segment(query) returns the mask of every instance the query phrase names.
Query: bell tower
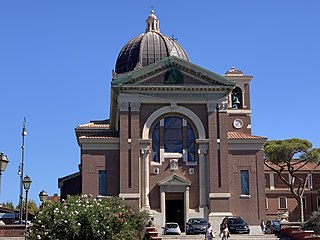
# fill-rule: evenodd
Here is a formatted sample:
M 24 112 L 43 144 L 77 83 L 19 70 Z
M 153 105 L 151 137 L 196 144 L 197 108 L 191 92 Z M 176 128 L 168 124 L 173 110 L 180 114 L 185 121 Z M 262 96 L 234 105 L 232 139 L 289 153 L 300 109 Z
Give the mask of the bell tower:
M 234 81 L 236 85 L 232 91 L 228 96 L 228 120 L 229 118 L 228 131 L 231 132 L 241 132 L 251 134 L 251 119 L 250 96 L 250 82 L 253 77 L 244 75 L 242 71 L 238 70 L 233 66 L 229 71 L 226 72 L 224 76 Z

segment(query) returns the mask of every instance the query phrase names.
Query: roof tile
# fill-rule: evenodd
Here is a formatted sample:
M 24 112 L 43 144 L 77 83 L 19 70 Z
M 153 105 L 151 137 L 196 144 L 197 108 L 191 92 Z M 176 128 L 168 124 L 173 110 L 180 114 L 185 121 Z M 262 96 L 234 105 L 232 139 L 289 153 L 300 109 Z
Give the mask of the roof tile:
M 243 139 L 244 140 L 250 139 L 253 140 L 262 140 L 267 138 L 265 137 L 252 135 L 247 133 L 237 132 L 228 132 L 228 136 L 227 134 L 229 140 Z

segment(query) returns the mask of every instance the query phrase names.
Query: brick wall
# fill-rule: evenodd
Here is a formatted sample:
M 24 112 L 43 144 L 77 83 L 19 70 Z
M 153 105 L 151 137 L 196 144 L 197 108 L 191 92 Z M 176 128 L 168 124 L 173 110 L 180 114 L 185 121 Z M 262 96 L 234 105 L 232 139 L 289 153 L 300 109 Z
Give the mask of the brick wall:
M 23 239 L 25 231 L 25 226 L 23 225 L 7 225 L 3 226 L 0 226 L 0 237 L 6 237 L 7 240 L 7 237 L 23 237 L 20 239 Z

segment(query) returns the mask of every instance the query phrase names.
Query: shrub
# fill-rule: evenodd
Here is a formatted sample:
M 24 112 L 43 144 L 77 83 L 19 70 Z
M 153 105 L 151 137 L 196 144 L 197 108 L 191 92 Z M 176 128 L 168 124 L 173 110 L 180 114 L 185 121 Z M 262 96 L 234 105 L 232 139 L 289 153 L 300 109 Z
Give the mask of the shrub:
M 311 217 L 304 223 L 302 228 L 305 230 L 314 230 L 315 234 L 319 235 L 320 233 L 320 211 L 316 211 L 314 212 L 313 212 Z
M 110 240 L 117 239 L 142 239 L 147 221 L 148 216 L 146 212 L 141 212 L 137 209 L 131 206 L 125 201 L 115 197 L 103 199 L 99 199 L 84 196 L 80 197 L 69 197 L 66 201 L 48 204 L 45 205 L 43 209 L 35 218 L 29 234 L 30 239 L 82 239 L 106 239 Z

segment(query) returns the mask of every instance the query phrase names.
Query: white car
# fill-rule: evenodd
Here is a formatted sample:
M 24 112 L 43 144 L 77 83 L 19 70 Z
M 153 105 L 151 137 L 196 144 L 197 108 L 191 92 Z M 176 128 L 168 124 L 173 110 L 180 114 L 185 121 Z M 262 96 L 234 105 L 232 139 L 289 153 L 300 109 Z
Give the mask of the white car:
M 166 223 L 164 227 L 162 227 L 164 230 L 164 235 L 171 235 L 169 234 L 175 235 L 173 234 L 177 235 L 180 235 L 181 233 L 181 232 L 180 228 L 178 224 L 174 222 L 168 222 L 170 223 Z

